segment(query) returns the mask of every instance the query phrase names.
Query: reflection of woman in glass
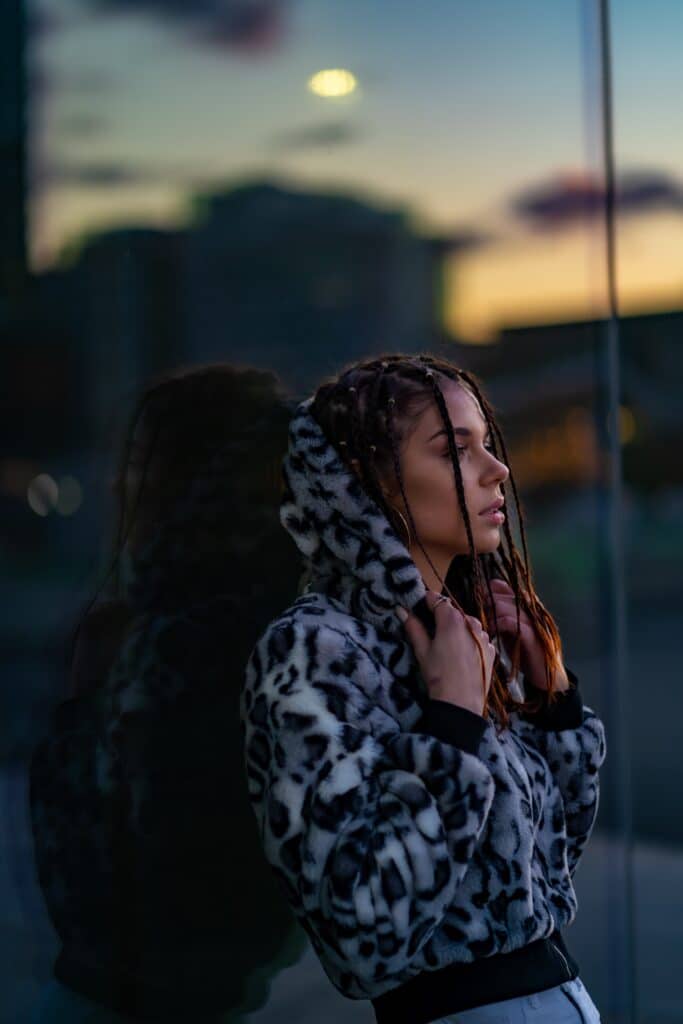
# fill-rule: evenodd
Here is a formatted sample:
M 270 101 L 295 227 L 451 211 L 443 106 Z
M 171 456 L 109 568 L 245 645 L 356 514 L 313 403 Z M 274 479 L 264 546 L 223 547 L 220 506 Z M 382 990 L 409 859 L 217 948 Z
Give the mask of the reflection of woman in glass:
M 234 1007 L 249 1012 L 265 1000 L 269 975 L 300 954 L 302 935 L 263 858 L 241 771 L 238 701 L 247 656 L 260 631 L 281 606 L 296 595 L 296 549 L 283 534 L 277 518 L 279 472 L 291 410 L 271 373 L 219 364 L 175 373 L 150 385 L 140 397 L 129 424 L 114 488 L 120 500 L 110 591 L 83 620 L 73 662 L 71 699 L 60 704 L 51 730 L 34 753 L 31 769 L 31 807 L 39 878 L 61 945 L 52 982 L 35 1021 L 142 1019 L 227 1022 Z
M 558 629 L 533 588 L 519 503 L 500 430 L 475 378 L 444 359 L 390 355 L 353 364 L 298 405 L 291 423 L 280 518 L 306 559 L 306 590 L 268 626 L 249 658 L 241 707 L 249 789 L 266 855 L 331 982 L 347 998 L 371 1000 L 379 1024 L 451 1022 L 599 1021 L 599 1016 L 560 933 L 578 912 L 572 878 L 592 830 L 598 806 L 598 771 L 606 752 L 603 723 L 581 700 L 576 677 L 564 664 Z M 525 559 L 516 550 L 506 517 L 486 511 L 507 497 L 508 477 L 519 521 Z

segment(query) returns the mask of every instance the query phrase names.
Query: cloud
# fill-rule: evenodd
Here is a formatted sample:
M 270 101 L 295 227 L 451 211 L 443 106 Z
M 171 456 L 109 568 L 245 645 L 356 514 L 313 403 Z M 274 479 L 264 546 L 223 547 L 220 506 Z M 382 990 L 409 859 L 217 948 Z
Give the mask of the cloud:
M 274 137 L 272 144 L 273 148 L 282 149 L 293 149 L 317 147 L 327 147 L 347 144 L 356 141 L 362 134 L 357 127 L 349 123 L 331 121 L 327 121 L 283 132 Z
M 244 53 L 253 53 L 268 52 L 278 48 L 284 37 L 285 10 L 288 0 L 261 0 L 257 2 L 234 2 L 221 4 L 224 9 L 208 20 L 193 35 L 197 41 L 218 49 L 238 50 Z
M 216 48 L 251 53 L 270 51 L 280 45 L 284 28 L 284 16 L 292 0 L 87 0 L 93 8 L 103 13 L 142 13 L 174 23 L 186 36 L 188 41 Z
M 52 186 L 73 186 L 94 189 L 113 189 L 144 184 L 171 184 L 185 186 L 189 188 L 202 187 L 209 187 L 223 181 L 223 175 L 219 173 L 212 174 L 204 165 L 172 164 L 166 161 L 158 165 L 151 164 L 137 165 L 120 161 L 76 163 L 55 160 L 44 162 L 41 172 L 41 184 L 48 184 Z
M 111 189 L 113 187 L 121 187 L 159 180 L 158 172 L 145 168 L 139 168 L 121 163 L 92 163 L 83 165 L 52 162 L 45 170 L 45 177 L 51 184 Z
M 532 227 L 540 230 L 556 228 L 579 221 L 603 216 L 606 198 L 603 182 L 595 175 L 583 171 L 558 175 L 547 183 L 525 189 L 510 200 L 509 206 L 516 215 Z M 672 177 L 662 172 L 644 170 L 624 172 L 617 177 L 615 205 L 620 214 L 637 213 L 655 209 L 683 210 L 683 187 Z
M 618 196 L 619 206 L 624 212 L 639 211 L 644 209 L 661 208 L 677 210 L 683 210 L 683 186 L 673 178 L 664 173 L 645 171 L 631 171 L 622 174 L 618 188 Z

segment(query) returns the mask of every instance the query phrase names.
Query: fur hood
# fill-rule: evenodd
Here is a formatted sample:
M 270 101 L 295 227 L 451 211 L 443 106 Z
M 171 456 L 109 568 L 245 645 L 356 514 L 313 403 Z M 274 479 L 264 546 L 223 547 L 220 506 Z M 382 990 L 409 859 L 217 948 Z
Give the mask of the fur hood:
M 308 397 L 297 405 L 289 429 L 289 447 L 282 466 L 284 487 L 280 508 L 280 522 L 292 537 L 304 559 L 305 594 L 323 594 L 348 610 L 357 619 L 372 624 L 386 639 L 391 638 L 400 645 L 407 643 L 404 628 L 394 609 L 399 603 L 425 621 L 428 616 L 425 584 L 408 550 L 382 511 L 362 487 L 356 475 L 349 469 L 310 412 L 313 397 Z M 507 683 L 514 697 L 524 699 L 522 670 Z M 505 672 L 509 673 L 511 663 L 505 647 L 494 638 Z M 427 691 L 418 673 L 416 680 L 416 698 L 422 706 L 427 699 Z
M 415 611 L 424 600 L 425 587 L 415 563 L 378 506 L 369 498 L 310 413 L 311 397 L 294 410 L 283 472 L 281 521 L 302 553 L 310 579 L 305 591 L 267 627 L 248 658 L 240 702 L 245 774 L 266 857 L 332 984 L 346 997 L 373 999 L 378 1020 L 424 1022 L 477 1004 L 476 990 L 449 977 L 444 1005 L 439 1010 L 423 995 L 411 1006 L 402 997 L 426 976 L 432 994 L 446 971 L 527 948 L 544 951 L 543 965 L 512 973 L 510 995 L 522 975 L 540 990 L 576 976 L 578 968 L 562 943 L 559 929 L 573 922 L 578 906 L 572 878 L 593 827 L 598 807 L 598 770 L 606 754 L 604 726 L 593 710 L 583 704 L 575 674 L 567 669 L 573 686 L 556 703 L 535 716 L 510 713 L 510 727 L 497 733 L 491 720 L 452 703 L 428 698 L 412 648 L 393 609 L 398 602 Z M 491 1002 L 492 971 L 477 1001 Z
M 309 582 L 308 591 L 331 593 L 347 603 L 353 613 L 390 632 L 400 632 L 403 628 L 393 608 L 399 603 L 410 609 L 424 599 L 426 590 L 423 580 L 408 551 L 379 507 L 366 493 L 355 474 L 346 465 L 310 412 L 313 397 L 309 397 L 299 404 L 289 426 L 289 447 L 282 469 L 285 488 L 281 500 L 280 519 L 304 557 Z

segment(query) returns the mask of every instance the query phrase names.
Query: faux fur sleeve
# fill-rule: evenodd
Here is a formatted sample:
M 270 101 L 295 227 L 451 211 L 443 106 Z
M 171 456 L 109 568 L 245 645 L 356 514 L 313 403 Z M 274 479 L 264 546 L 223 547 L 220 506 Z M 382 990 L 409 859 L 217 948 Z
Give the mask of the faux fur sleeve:
M 266 631 L 249 658 L 240 704 L 248 794 L 258 822 L 265 855 L 319 955 L 373 988 L 379 957 L 384 975 L 402 971 L 439 926 L 462 881 L 492 805 L 495 783 L 483 759 L 430 733 L 374 729 L 372 662 L 362 649 L 336 630 L 320 624 L 288 623 Z M 493 727 L 482 718 L 484 732 Z
M 604 725 L 594 710 L 584 704 L 576 675 L 565 666 L 570 682 L 570 689 L 559 697 L 558 701 L 535 715 L 510 715 L 511 727 L 524 739 L 533 744 L 544 756 L 562 795 L 568 840 L 567 855 L 570 877 L 574 874 L 594 826 L 599 806 L 599 770 L 606 758 L 606 741 Z M 525 685 L 528 693 L 529 685 L 527 681 Z

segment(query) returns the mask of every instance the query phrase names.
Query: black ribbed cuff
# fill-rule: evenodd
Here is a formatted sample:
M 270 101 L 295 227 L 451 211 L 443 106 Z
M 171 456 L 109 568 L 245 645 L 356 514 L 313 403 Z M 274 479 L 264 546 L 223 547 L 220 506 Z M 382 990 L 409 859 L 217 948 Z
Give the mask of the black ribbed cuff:
M 570 682 L 569 689 L 556 695 L 553 705 L 548 704 L 537 713 L 525 712 L 520 713 L 521 718 L 547 731 L 559 731 L 567 729 L 580 727 L 583 723 L 583 700 L 580 692 L 578 677 L 565 665 L 564 667 Z M 533 686 L 525 679 L 525 686 L 528 697 L 547 692 Z
M 415 731 L 427 733 L 444 742 L 449 743 L 468 753 L 476 754 L 484 734 L 489 724 L 486 718 L 468 709 L 445 700 L 429 698 L 422 716 L 415 727 Z

